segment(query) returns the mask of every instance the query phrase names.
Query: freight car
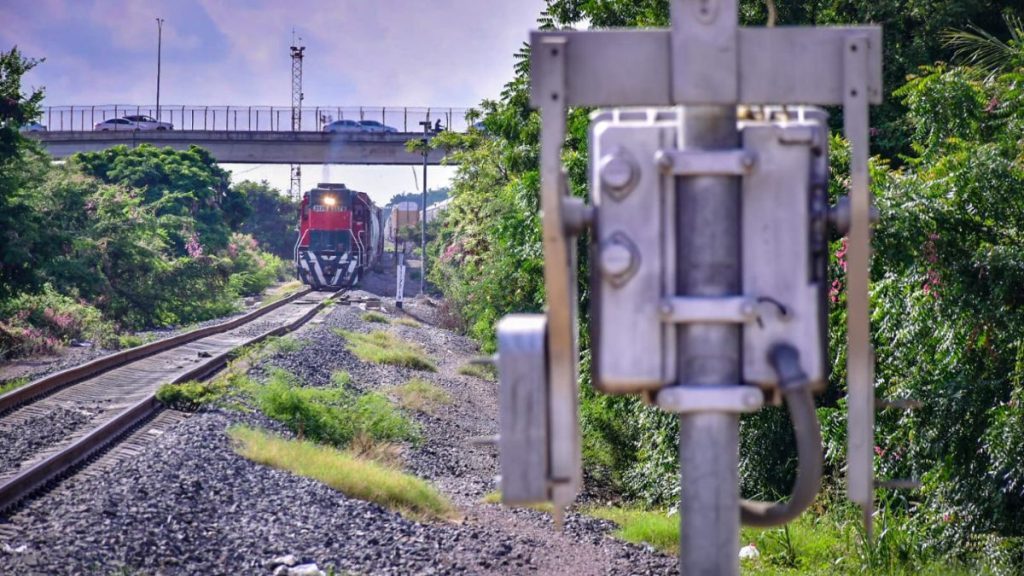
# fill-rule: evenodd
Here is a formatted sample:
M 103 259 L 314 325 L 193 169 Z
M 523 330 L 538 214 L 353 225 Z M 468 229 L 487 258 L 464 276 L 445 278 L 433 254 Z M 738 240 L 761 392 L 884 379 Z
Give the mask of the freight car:
M 366 272 L 377 264 L 383 255 L 382 211 L 374 205 L 366 193 L 350 190 L 343 184 L 322 183 L 304 194 L 300 207 L 299 232 L 294 254 L 297 275 L 302 282 L 318 290 L 332 290 L 356 285 Z

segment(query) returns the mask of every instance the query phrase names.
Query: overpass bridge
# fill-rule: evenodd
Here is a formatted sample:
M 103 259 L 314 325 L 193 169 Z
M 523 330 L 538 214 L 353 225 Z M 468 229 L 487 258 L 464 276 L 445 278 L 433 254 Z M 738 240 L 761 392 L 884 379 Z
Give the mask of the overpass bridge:
M 299 130 L 292 130 L 292 109 L 288 107 L 162 106 L 158 115 L 154 107 L 111 105 L 107 106 L 65 106 L 44 108 L 41 120 L 48 130 L 25 134 L 39 141 L 54 158 L 64 158 L 78 152 L 95 151 L 122 144 L 132 147 L 142 144 L 183 149 L 194 144 L 208 149 L 220 163 L 417 165 L 423 163 L 423 154 L 407 152 L 406 141 L 423 138 L 421 122 L 427 121 L 445 130 L 465 131 L 468 127 L 464 108 L 359 107 L 311 107 L 299 109 Z M 127 115 L 147 115 L 172 124 L 172 130 L 95 131 L 94 125 L 110 118 L 119 118 Z M 363 131 L 328 133 L 321 129 L 333 120 L 376 120 L 393 128 L 395 132 Z M 445 155 L 443 150 L 431 150 L 426 160 L 430 164 L 440 164 Z

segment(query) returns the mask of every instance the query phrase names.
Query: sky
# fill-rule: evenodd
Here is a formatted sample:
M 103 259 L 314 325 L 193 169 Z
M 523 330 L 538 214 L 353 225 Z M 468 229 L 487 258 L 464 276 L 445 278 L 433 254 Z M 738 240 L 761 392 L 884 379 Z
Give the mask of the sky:
M 512 74 L 513 54 L 526 39 L 544 5 L 544 0 L 0 0 L 0 50 L 17 45 L 26 57 L 46 59 L 23 78 L 23 88 L 45 87 L 45 105 L 151 104 L 156 100 L 157 18 L 163 18 L 161 58 L 161 105 L 291 106 L 291 47 L 294 30 L 305 48 L 303 67 L 304 106 L 390 106 L 473 107 L 486 98 L 495 98 Z M 341 182 L 368 193 L 381 205 L 393 195 L 414 190 L 422 178 L 421 167 L 303 165 L 303 189 L 321 181 Z M 236 179 L 268 180 L 274 187 L 288 190 L 289 166 L 225 164 Z M 430 167 L 427 185 L 433 189 L 447 184 L 455 168 Z

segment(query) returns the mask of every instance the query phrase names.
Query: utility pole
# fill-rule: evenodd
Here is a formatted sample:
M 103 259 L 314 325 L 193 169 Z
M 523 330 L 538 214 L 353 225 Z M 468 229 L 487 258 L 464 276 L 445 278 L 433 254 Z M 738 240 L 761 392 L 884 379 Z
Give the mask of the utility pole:
M 162 24 L 164 23 L 164 19 L 160 18 L 155 18 L 158 26 L 158 50 L 157 73 L 156 102 L 156 117 L 158 121 L 161 120 L 160 115 L 160 92 L 161 70 L 162 35 Z
M 301 109 L 304 96 L 302 89 L 302 66 L 305 46 L 301 46 L 301 37 L 296 42 L 296 36 L 293 28 L 293 38 L 290 50 L 292 65 L 291 87 L 292 127 L 293 132 L 301 131 Z M 301 166 L 297 164 L 291 164 L 290 195 L 295 200 L 300 199 L 302 194 L 301 187 Z
M 427 270 L 426 262 L 427 258 L 426 253 L 426 226 L 427 204 L 427 165 L 429 149 L 429 136 L 431 128 L 431 123 L 429 119 L 420 122 L 424 129 L 424 136 L 421 142 L 423 153 L 423 178 L 422 201 L 421 245 L 421 269 L 420 292 L 423 295 L 425 286 L 425 277 Z

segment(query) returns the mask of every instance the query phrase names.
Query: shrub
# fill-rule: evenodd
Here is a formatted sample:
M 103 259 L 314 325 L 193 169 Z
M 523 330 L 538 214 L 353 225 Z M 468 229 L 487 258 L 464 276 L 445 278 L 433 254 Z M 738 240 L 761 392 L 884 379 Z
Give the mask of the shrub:
M 39 294 L 22 294 L 0 304 L 0 320 L 0 358 L 14 357 L 54 351 L 61 346 L 76 340 L 88 340 L 104 346 L 116 345 L 114 326 L 103 319 L 100 310 L 59 293 L 48 283 Z
M 420 346 L 402 340 L 386 332 L 376 331 L 368 334 L 338 329 L 334 329 L 335 333 L 347 340 L 347 349 L 358 357 L 361 361 L 383 364 L 389 364 L 419 370 L 435 372 L 436 366 L 425 355 Z
M 227 383 L 221 378 L 209 381 L 191 381 L 175 384 L 164 384 L 157 391 L 155 398 L 169 408 L 184 411 L 194 411 L 204 405 L 221 398 L 227 389 Z
M 418 441 L 419 435 L 417 427 L 392 406 L 388 400 L 378 393 L 357 395 L 346 390 L 343 385 L 328 389 L 302 388 L 294 376 L 282 370 L 275 369 L 270 372 L 268 382 L 259 388 L 256 394 L 257 401 L 262 411 L 270 417 L 283 423 L 300 437 L 341 447 L 348 445 L 357 435 L 364 434 L 377 441 Z

